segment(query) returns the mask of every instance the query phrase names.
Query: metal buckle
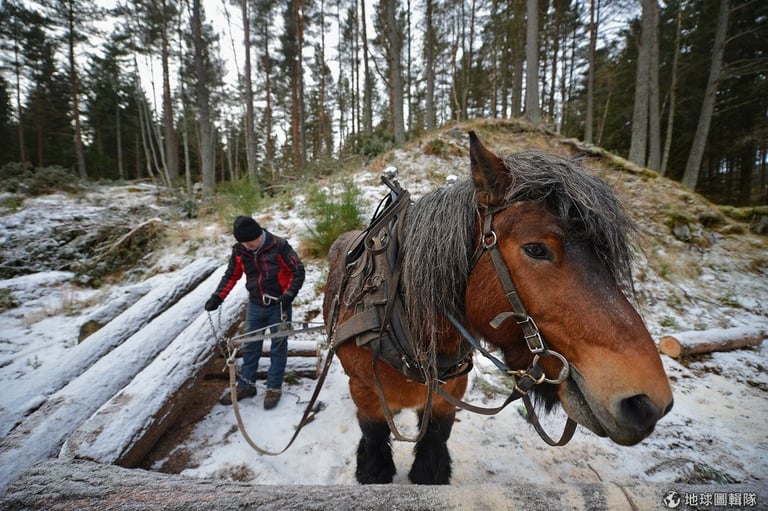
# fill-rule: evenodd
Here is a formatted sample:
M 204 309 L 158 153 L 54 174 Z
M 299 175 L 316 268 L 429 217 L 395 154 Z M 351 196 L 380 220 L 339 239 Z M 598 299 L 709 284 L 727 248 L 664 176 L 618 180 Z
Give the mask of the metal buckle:
M 524 320 L 517 322 L 523 330 L 525 340 L 530 351 L 535 354 L 541 354 L 547 352 L 546 348 L 537 325 L 531 316 L 527 316 Z M 527 323 L 530 325 L 527 329 L 525 325 Z

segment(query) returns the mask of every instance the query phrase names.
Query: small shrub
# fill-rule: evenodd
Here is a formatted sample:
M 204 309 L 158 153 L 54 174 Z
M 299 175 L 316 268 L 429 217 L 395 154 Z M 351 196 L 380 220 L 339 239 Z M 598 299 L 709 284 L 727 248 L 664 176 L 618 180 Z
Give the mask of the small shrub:
M 262 200 L 262 196 L 261 189 L 258 184 L 251 182 L 246 178 L 233 181 L 229 181 L 223 182 L 218 185 L 217 193 L 212 205 L 218 221 L 223 225 L 231 226 L 235 218 L 239 215 L 250 215 L 260 207 Z
M 370 134 L 359 134 L 355 136 L 348 137 L 345 150 L 368 158 L 374 158 L 386 152 L 395 147 L 394 136 L 390 131 L 380 127 Z
M 724 215 L 718 212 L 712 211 L 707 211 L 702 213 L 698 215 L 698 220 L 704 227 L 711 228 L 723 225 L 727 223 L 727 221 Z
M 311 190 L 307 206 L 308 213 L 312 220 L 312 224 L 309 228 L 309 236 L 307 240 L 307 248 L 310 254 L 316 257 L 323 257 L 327 255 L 331 245 L 342 233 L 362 227 L 361 212 L 358 205 L 360 192 L 354 184 L 346 183 L 339 197 L 318 188 Z
M 8 289 L 0 289 L 0 310 L 7 310 L 15 308 L 19 306 L 19 304 L 12 290 Z
M 444 152 L 446 144 L 440 139 L 436 138 L 433 138 L 426 143 L 423 150 L 426 155 L 438 156 L 442 156 Z
M 2 190 L 14 193 L 21 193 L 32 196 L 41 195 L 58 191 L 75 192 L 79 190 L 78 180 L 72 173 L 60 166 L 53 166 L 38 168 L 29 168 L 25 171 L 20 163 L 13 162 L 3 165 L 0 169 L 0 183 L 2 183 Z
M 58 191 L 77 192 L 79 188 L 76 177 L 62 167 L 58 166 L 50 166 L 42 168 L 36 168 L 24 186 L 24 191 L 30 195 L 41 195 L 51 193 Z
M 670 316 L 664 316 L 659 323 L 662 327 L 673 329 L 679 329 L 679 326 L 675 318 L 674 318 Z
M 22 206 L 24 201 L 24 197 L 19 195 L 8 195 L 10 196 L 3 197 L 0 201 L 0 207 L 9 209 L 13 211 L 17 210 Z

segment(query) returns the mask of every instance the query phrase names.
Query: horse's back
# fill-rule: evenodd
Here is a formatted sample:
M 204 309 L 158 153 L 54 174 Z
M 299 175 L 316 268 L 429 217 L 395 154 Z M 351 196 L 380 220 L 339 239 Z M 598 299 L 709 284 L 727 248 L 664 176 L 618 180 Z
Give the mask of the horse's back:
M 326 328 L 328 328 L 328 323 L 330 308 L 335 296 L 339 293 L 344 273 L 345 265 L 345 260 L 349 251 L 353 244 L 359 237 L 362 231 L 357 230 L 344 233 L 338 237 L 330 247 L 328 256 L 329 262 L 328 275 L 324 291 L 323 312 L 326 323 Z

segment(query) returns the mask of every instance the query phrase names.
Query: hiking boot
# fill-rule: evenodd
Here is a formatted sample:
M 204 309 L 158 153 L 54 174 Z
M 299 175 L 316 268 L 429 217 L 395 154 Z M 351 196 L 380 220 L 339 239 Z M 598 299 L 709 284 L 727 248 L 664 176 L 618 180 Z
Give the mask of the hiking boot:
M 278 403 L 280 399 L 282 394 L 281 389 L 267 389 L 264 401 L 264 408 L 267 410 L 275 408 Z
M 256 396 L 257 392 L 256 388 L 252 386 L 247 387 L 243 387 L 237 386 L 237 398 L 238 402 L 244 399 Z M 221 397 L 219 402 L 223 405 L 232 405 L 232 400 L 231 391 L 232 390 L 228 391 Z

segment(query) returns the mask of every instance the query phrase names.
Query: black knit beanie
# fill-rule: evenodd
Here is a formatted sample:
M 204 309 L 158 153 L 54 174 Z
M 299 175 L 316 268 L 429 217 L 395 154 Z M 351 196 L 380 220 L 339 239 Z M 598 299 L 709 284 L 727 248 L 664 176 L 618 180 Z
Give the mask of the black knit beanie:
M 256 240 L 262 233 L 262 228 L 254 219 L 248 216 L 238 216 L 235 220 L 233 226 L 233 233 L 236 240 L 241 243 Z

